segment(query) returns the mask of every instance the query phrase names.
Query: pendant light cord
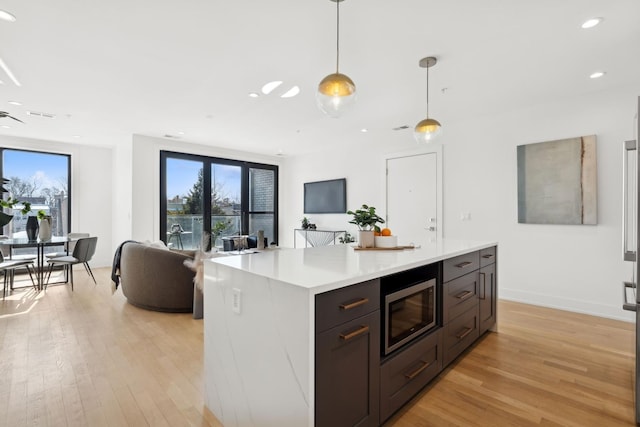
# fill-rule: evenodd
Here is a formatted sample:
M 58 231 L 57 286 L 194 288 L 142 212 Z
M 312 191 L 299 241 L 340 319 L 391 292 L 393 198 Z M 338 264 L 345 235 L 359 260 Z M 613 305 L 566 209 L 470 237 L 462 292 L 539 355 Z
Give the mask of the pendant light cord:
M 427 112 L 426 116 L 428 120 L 429 117 L 429 68 L 431 67 L 427 67 L 427 77 L 426 102 L 426 108 Z
M 336 34 L 337 32 L 336 43 L 336 73 L 339 73 L 339 41 L 340 33 L 339 35 L 340 25 L 340 15 L 339 10 L 340 0 L 338 0 L 337 2 L 336 0 L 337 12 L 337 20 L 336 18 L 337 25 Z

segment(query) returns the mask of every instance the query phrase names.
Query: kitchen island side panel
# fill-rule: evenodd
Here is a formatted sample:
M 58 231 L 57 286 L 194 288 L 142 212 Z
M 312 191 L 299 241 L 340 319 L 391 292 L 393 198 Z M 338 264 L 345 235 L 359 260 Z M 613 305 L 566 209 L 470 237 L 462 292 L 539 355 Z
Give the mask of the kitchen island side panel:
M 289 285 L 272 279 L 214 263 L 205 262 L 204 325 L 205 403 L 225 427 L 268 426 L 287 427 L 313 426 L 314 397 L 313 364 L 313 298 L 308 289 Z M 239 304 L 239 314 L 233 308 L 234 295 Z

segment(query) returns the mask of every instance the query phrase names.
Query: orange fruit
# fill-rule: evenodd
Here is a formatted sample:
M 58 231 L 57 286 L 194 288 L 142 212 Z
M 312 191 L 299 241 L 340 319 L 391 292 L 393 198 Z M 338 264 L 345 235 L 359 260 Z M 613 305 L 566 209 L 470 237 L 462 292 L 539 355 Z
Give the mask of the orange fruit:
M 381 233 L 377 231 L 374 230 L 374 236 L 381 236 Z
M 381 231 L 381 235 L 384 236 L 391 236 L 392 234 L 390 229 L 388 228 L 383 228 Z

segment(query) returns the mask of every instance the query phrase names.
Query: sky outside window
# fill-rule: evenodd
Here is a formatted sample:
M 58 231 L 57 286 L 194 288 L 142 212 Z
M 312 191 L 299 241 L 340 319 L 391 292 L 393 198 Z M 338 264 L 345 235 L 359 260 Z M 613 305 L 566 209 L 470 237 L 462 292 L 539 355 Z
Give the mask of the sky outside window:
M 39 196 L 39 190 L 46 188 L 54 188 L 67 191 L 68 173 L 68 157 L 64 155 L 58 155 L 47 153 L 41 153 L 25 151 L 9 150 L 4 150 L 3 167 L 3 177 L 9 179 L 12 177 L 17 177 L 24 181 L 36 184 L 37 190 L 33 196 Z

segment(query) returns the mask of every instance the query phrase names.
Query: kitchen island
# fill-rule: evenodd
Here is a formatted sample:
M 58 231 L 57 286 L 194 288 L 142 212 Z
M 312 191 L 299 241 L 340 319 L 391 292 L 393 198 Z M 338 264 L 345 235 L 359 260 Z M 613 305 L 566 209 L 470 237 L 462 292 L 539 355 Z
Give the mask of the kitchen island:
M 405 401 L 405 395 L 413 395 L 423 384 L 395 389 L 385 398 L 385 384 L 395 382 L 391 376 L 397 364 L 422 348 L 437 359 L 434 364 L 424 363 L 414 375 L 427 381 L 434 376 L 480 335 L 482 296 L 491 303 L 485 329 L 495 325 L 495 272 L 496 242 L 485 242 L 443 240 L 412 249 L 380 251 L 358 251 L 348 244 L 300 249 L 276 249 L 250 254 L 205 260 L 204 324 L 205 404 L 225 426 L 264 426 L 293 427 L 322 425 L 316 412 L 325 407 L 335 408 L 327 422 L 336 425 L 379 425 Z M 388 355 L 380 355 L 380 282 L 402 272 L 417 271 L 424 266 L 431 266 L 438 271 L 438 307 L 445 303 L 436 327 L 415 343 Z M 335 382 L 329 377 L 340 374 L 339 363 L 319 356 L 324 335 L 336 328 L 346 327 L 351 321 L 357 328 L 340 337 L 344 341 L 359 342 L 360 350 L 346 352 L 348 358 L 357 353 L 363 358 L 364 369 L 355 369 L 355 379 L 346 379 L 347 392 L 356 400 L 346 405 L 346 410 L 365 412 L 364 418 L 343 419 L 337 404 L 324 402 L 327 392 L 318 390 L 320 382 L 336 385 L 335 397 L 343 391 L 339 377 Z M 339 310 L 349 313 L 342 326 L 324 320 L 334 317 L 318 298 L 333 297 L 353 290 L 368 293 L 368 297 L 354 300 Z M 461 301 L 464 314 L 460 315 L 453 303 L 449 309 L 446 302 L 449 294 Z M 484 264 L 486 268 L 493 266 L 489 294 L 481 268 Z M 451 334 L 459 343 L 448 343 L 447 329 L 459 324 L 462 332 L 452 330 Z M 363 391 L 358 385 L 360 380 L 365 383 L 364 400 L 354 396 Z M 340 352 L 328 351 L 329 357 L 342 356 Z M 480 285 L 480 277 L 484 280 L 484 291 Z

